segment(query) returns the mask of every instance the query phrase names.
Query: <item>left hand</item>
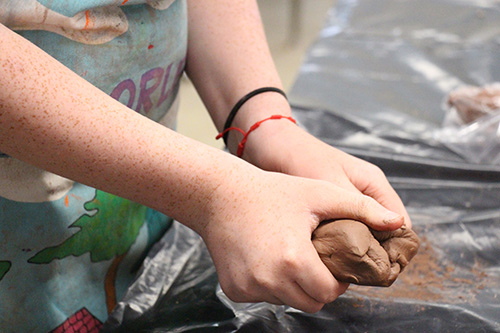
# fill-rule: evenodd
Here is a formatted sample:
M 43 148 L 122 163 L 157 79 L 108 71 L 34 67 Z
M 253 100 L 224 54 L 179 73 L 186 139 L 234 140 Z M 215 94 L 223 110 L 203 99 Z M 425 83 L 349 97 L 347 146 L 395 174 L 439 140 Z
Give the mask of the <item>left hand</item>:
M 243 158 L 265 170 L 280 172 L 292 175 L 329 181 L 344 189 L 364 194 L 374 199 L 388 209 L 404 216 L 406 226 L 412 228 L 411 220 L 400 198 L 390 184 L 382 170 L 375 165 L 348 154 L 327 144 L 316 138 L 288 120 L 287 119 L 266 121 L 249 136 L 244 153 Z

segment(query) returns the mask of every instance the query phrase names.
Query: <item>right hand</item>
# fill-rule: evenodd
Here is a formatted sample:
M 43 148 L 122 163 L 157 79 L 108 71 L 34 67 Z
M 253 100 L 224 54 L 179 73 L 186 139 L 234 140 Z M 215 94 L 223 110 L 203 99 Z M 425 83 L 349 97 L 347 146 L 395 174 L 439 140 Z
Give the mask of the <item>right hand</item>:
M 216 189 L 209 204 L 209 214 L 202 230 L 197 230 L 204 239 L 215 263 L 222 289 L 231 300 L 238 302 L 258 302 L 263 301 L 275 304 L 285 304 L 304 311 L 313 313 L 319 311 L 325 304 L 333 301 L 347 289 L 348 284 L 338 282 L 321 261 L 311 241 L 312 233 L 321 221 L 342 218 L 348 218 L 361 221 L 378 230 L 395 230 L 403 224 L 404 217 L 388 210 L 368 196 L 349 191 L 327 181 L 308 179 L 253 169 L 247 174 L 230 174 L 227 181 Z

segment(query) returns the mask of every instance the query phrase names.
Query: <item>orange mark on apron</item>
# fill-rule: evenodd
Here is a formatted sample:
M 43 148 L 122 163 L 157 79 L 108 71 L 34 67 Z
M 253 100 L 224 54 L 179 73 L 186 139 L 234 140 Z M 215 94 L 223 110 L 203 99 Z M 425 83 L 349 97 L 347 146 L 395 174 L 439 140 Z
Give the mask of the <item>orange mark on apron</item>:
M 70 195 L 75 199 L 79 200 L 83 200 L 83 198 L 72 193 Z

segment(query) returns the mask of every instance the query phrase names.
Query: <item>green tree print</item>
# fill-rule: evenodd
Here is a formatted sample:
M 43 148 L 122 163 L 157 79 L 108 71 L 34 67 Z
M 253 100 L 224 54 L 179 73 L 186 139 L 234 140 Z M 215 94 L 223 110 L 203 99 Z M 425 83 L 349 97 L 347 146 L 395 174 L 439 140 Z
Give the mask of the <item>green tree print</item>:
M 0 261 L 0 280 L 4 279 L 3 278 L 7 273 L 10 270 L 11 266 L 11 262 L 9 261 Z
M 81 229 L 79 231 L 59 245 L 43 249 L 27 261 L 31 263 L 46 264 L 55 259 L 62 259 L 69 256 L 80 256 L 86 253 L 90 253 L 91 262 L 98 262 L 113 259 L 108 269 L 104 283 L 108 312 L 110 313 L 116 304 L 116 295 L 115 280 L 119 265 L 136 239 L 142 226 L 146 220 L 148 208 L 144 206 L 102 191 L 96 191 L 96 197 L 83 205 L 89 214 L 84 215 L 69 227 Z
M 28 260 L 31 263 L 35 263 L 39 264 L 48 263 L 55 259 L 62 259 L 68 256 L 79 256 L 90 252 L 91 261 L 96 262 L 107 260 L 126 254 L 130 247 L 135 241 L 141 227 L 144 223 L 146 218 L 147 207 L 101 191 L 96 191 L 96 195 L 93 200 L 85 203 L 84 208 L 91 213 L 84 215 L 71 225 L 70 228 L 81 228 L 79 231 L 59 245 L 44 249 Z

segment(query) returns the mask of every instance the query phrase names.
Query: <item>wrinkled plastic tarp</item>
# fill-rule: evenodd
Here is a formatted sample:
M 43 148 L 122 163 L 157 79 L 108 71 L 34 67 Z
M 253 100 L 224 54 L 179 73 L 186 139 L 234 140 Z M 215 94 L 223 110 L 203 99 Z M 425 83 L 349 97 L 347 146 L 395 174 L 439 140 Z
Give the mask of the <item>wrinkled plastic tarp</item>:
M 379 165 L 403 200 L 412 218 L 414 229 L 422 240 L 420 252 L 390 288 L 351 286 L 345 294 L 316 314 L 306 314 L 288 307 L 260 304 L 235 304 L 228 300 L 218 286 L 215 270 L 204 244 L 194 232 L 176 223 L 150 253 L 138 277 L 105 325 L 105 330 L 195 332 L 241 332 L 410 331 L 421 332 L 500 331 L 500 165 L 476 161 L 437 139 L 435 134 L 441 130 L 445 114 L 442 103 L 451 90 L 463 85 L 481 85 L 500 80 L 500 4 L 496 1 L 424 0 L 347 0 L 339 2 L 331 12 L 318 40 L 311 48 L 290 94 L 295 116 L 308 131 L 334 146 Z

